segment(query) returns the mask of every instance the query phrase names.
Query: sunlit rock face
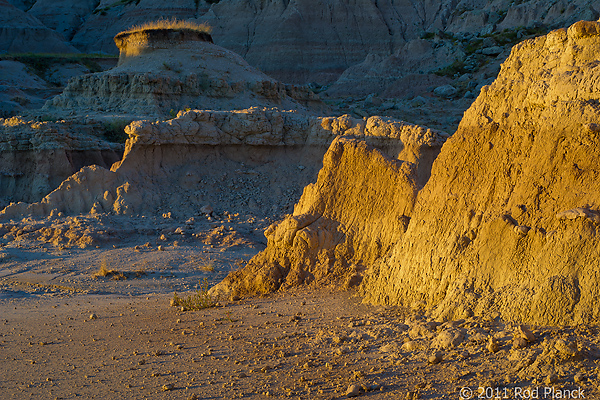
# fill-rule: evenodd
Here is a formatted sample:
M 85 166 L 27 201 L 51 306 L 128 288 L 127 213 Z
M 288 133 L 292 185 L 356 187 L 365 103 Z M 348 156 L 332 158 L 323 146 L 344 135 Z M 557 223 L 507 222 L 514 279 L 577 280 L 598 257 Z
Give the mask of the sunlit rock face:
M 596 300 L 600 286 L 596 269 L 599 260 L 600 186 L 599 180 L 600 127 L 600 23 L 581 21 L 566 29 L 561 29 L 515 46 L 494 83 L 484 89 L 465 115 L 455 135 L 447 141 L 433 166 L 431 178 L 419 195 L 407 232 L 364 285 L 367 301 L 422 307 L 441 319 L 498 312 L 505 318 L 543 324 L 568 324 L 589 322 L 600 317 L 600 309 Z
M 327 153 L 316 184 L 307 186 L 293 214 L 265 231 L 269 243 L 267 249 L 215 287 L 212 293 L 232 296 L 267 292 L 298 284 L 342 282 L 349 287 L 362 281 L 361 290 L 368 302 L 413 307 L 441 320 L 469 317 L 474 315 L 540 324 L 565 324 L 586 323 L 600 318 L 600 307 L 595 299 L 600 295 L 596 267 L 600 259 L 600 204 L 599 199 L 600 115 L 600 66 L 597 59 L 600 46 L 600 22 L 581 22 L 515 46 L 493 85 L 487 86 L 464 116 L 457 132 L 443 144 L 423 187 L 415 181 L 415 174 L 407 164 L 385 158 L 381 152 L 351 139 L 336 139 Z M 408 135 L 423 149 L 431 135 Z M 411 162 L 422 165 L 422 158 L 416 157 Z
M 387 253 L 402 237 L 410 219 L 418 191 L 429 176 L 431 165 L 448 135 L 442 132 L 388 118 L 372 117 L 365 121 L 353 121 L 346 117 L 324 118 L 320 126 L 344 135 L 334 140 L 323 159 L 323 165 L 316 182 L 305 187 L 302 195 L 292 214 L 271 225 L 265 232 L 268 243 L 267 249 L 256 256 L 242 269 L 229 274 L 225 280 L 213 288 L 211 292 L 214 296 L 231 297 L 260 294 L 300 285 L 336 285 L 348 288 L 359 285 L 368 266 Z
M 139 56 L 143 54 L 149 54 L 157 50 L 167 50 L 175 48 L 193 50 L 197 42 L 204 42 L 213 43 L 211 35 L 207 32 L 189 29 L 146 29 L 123 32 L 115 36 L 114 40 L 120 52 L 119 65 L 123 65 L 129 58 Z

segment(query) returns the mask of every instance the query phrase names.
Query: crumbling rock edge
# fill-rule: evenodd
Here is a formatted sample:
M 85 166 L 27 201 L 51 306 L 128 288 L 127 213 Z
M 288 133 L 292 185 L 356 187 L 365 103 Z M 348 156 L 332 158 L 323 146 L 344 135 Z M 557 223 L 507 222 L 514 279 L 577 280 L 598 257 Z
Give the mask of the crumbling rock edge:
M 424 188 L 417 193 L 410 190 L 411 174 L 406 171 L 382 184 L 397 164 L 377 158 L 377 151 L 344 139 L 336 140 L 325 159 L 324 167 L 316 184 L 307 187 L 293 215 L 265 231 L 270 245 L 241 270 L 233 273 L 213 289 L 213 293 L 233 296 L 268 292 L 288 285 L 318 281 L 344 263 L 345 285 L 350 286 L 364 276 L 360 289 L 366 302 L 408 306 L 428 313 L 441 321 L 477 315 L 538 324 L 561 325 L 596 322 L 600 316 L 598 275 L 600 210 L 597 160 L 600 155 L 600 110 L 598 52 L 600 45 L 600 23 L 583 21 L 515 46 L 495 82 L 485 88 L 465 115 L 457 131 L 443 146 Z M 379 221 L 366 219 L 374 207 L 388 218 L 408 216 L 407 225 L 382 222 L 383 231 L 392 230 L 389 241 L 368 244 L 365 251 L 354 251 L 374 236 L 349 235 L 367 226 L 378 226 Z M 394 184 L 406 206 L 398 210 L 394 201 L 371 204 L 367 194 L 373 175 L 379 189 Z M 334 154 L 349 152 L 352 147 L 355 159 L 335 158 Z M 345 175 L 354 177 L 351 182 L 344 182 Z M 357 194 L 366 201 L 356 201 Z

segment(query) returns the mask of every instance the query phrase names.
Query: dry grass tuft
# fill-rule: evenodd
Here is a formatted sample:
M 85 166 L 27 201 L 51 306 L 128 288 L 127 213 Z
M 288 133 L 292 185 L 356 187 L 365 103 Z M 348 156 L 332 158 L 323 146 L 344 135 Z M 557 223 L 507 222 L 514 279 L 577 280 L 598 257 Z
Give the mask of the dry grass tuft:
M 205 279 L 201 283 L 200 289 L 194 294 L 184 298 L 179 297 L 176 292 L 171 302 L 171 306 L 175 306 L 180 307 L 185 310 L 196 311 L 203 309 L 212 307 L 216 305 L 217 303 L 216 299 L 214 299 L 208 294 L 209 290 L 209 284 L 207 278 L 203 278 Z
M 191 21 L 186 21 L 174 19 L 162 19 L 155 21 L 151 21 L 138 25 L 133 26 L 129 29 L 118 34 L 141 32 L 148 30 L 164 29 L 175 30 L 188 30 L 210 34 L 212 29 L 209 25 L 196 23 Z
M 123 273 L 117 270 L 109 269 L 107 267 L 107 262 L 104 258 L 99 269 L 96 273 L 92 274 L 94 278 L 98 278 L 102 277 L 104 278 L 108 277 L 112 279 L 113 280 L 120 280 L 127 279 L 126 275 Z
M 198 267 L 200 271 L 210 272 L 214 272 L 215 270 L 215 261 L 209 257 L 207 258 L 203 258 L 202 261 Z

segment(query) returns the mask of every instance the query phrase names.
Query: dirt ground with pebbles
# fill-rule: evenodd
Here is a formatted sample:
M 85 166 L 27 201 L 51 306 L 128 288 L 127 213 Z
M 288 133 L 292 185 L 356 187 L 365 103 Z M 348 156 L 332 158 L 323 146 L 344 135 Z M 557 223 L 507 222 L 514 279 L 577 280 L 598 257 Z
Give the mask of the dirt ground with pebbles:
M 598 388 L 600 347 L 597 327 L 582 326 L 566 328 L 526 327 L 491 318 L 483 320 L 468 316 L 458 321 L 435 322 L 415 311 L 362 304 L 356 292 L 329 288 L 303 287 L 265 297 L 219 303 L 212 308 L 187 312 L 170 304 L 175 291 L 182 297 L 193 294 L 205 277 L 212 285 L 237 266 L 236 260 L 247 259 L 263 247 L 250 234 L 243 235 L 243 221 L 238 225 L 242 241 L 211 240 L 209 235 L 200 240 L 191 236 L 177 243 L 162 231 L 125 236 L 116 241 L 86 248 L 58 246 L 34 240 L 5 238 L 2 249 L 3 259 L 0 281 L 0 391 L 2 399 L 158 399 L 218 399 L 251 398 L 334 399 L 352 397 L 375 399 L 462 399 L 473 398 L 518 399 L 600 398 Z M 102 265 L 120 274 L 96 276 Z

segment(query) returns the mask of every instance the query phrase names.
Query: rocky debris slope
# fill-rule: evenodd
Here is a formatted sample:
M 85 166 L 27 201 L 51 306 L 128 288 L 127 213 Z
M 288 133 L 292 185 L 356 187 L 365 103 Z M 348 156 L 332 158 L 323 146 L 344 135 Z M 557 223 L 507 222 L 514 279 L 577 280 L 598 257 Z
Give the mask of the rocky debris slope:
M 361 288 L 367 302 L 408 306 L 424 310 L 439 321 L 495 313 L 508 320 L 547 324 L 587 323 L 599 317 L 596 265 L 600 256 L 597 230 L 600 223 L 598 173 L 600 112 L 598 52 L 600 41 L 600 22 L 582 22 L 515 46 L 495 83 L 485 87 L 462 121 L 457 132 L 445 143 L 432 168 L 428 183 L 416 194 L 411 175 L 393 163 L 352 142 L 336 141 L 327 155 L 317 184 L 307 188 L 293 215 L 267 230 L 269 248 L 214 289 L 214 293 L 260 293 L 277 289 L 283 283 L 309 282 L 330 270 L 347 277 L 368 266 Z M 363 232 L 372 251 L 361 250 L 360 233 L 348 241 L 352 231 Z M 313 212 L 308 198 L 316 198 Z M 352 157 L 344 158 L 346 150 Z
M 323 155 L 334 137 L 345 134 L 372 135 L 371 131 L 378 131 L 374 141 L 385 143 L 394 142 L 394 134 L 411 132 L 410 124 L 373 117 L 368 120 L 356 120 L 348 116 L 336 118 L 316 118 L 295 112 L 256 108 L 242 111 L 197 111 L 181 112 L 177 118 L 164 122 L 136 121 L 125 128 L 129 136 L 122 161 L 115 163 L 110 170 L 97 166 L 86 167 L 67 179 L 54 191 L 39 202 L 34 204 L 20 203 L 9 206 L 2 213 L 3 218 L 19 218 L 29 215 L 48 215 L 54 211 L 72 214 L 109 212 L 128 215 L 148 213 L 153 215 L 170 214 L 176 216 L 196 215 L 199 210 L 208 215 L 225 211 L 264 218 L 281 216 L 299 199 L 301 189 L 314 179 L 319 169 Z
M 109 142 L 97 135 L 104 130 L 100 122 L 79 123 L 71 121 L 47 122 L 28 121 L 15 117 L 9 119 L 0 119 L 0 204 L 4 207 L 10 203 L 19 201 L 36 202 L 58 187 L 61 182 L 84 166 L 92 164 L 109 167 L 121 157 L 122 145 Z
M 211 289 L 211 295 L 234 297 L 258 293 L 263 294 L 285 287 L 314 282 L 320 284 L 341 283 L 348 287 L 359 285 L 366 268 L 383 255 L 402 237 L 410 218 L 418 190 L 427 180 L 432 163 L 446 138 L 444 133 L 413 125 L 372 117 L 366 122 L 362 139 L 341 137 L 334 140 L 323 159 L 323 166 L 316 183 L 307 186 L 293 214 L 270 226 L 265 232 L 268 242 L 267 249 L 252 259 L 243 269 L 233 272 L 222 282 Z M 333 126 L 345 121 L 333 120 Z
M 500 312 L 504 318 L 546 324 L 573 324 L 589 322 L 599 317 L 597 272 L 600 213 L 598 175 L 600 112 L 598 49 L 600 45 L 600 23 L 582 21 L 539 38 L 526 41 L 515 47 L 494 84 L 484 89 L 471 108 L 466 112 L 457 132 L 444 146 L 432 169 L 431 179 L 420 193 L 407 232 L 386 259 L 376 264 L 371 278 L 363 285 L 367 301 L 424 307 L 439 319 L 454 318 L 464 315 Z
M 74 47 L 64 41 L 64 38 L 53 30 L 49 28 L 33 16 L 15 7 L 5 0 L 0 0 L 0 53 L 8 52 L 13 53 L 43 52 L 48 53 L 68 53 L 79 52 Z
M 152 29 L 142 32 L 120 35 L 115 38 L 121 49 L 119 65 L 109 71 L 81 76 L 72 79 L 62 94 L 49 101 L 44 108 L 44 112 L 56 112 L 67 111 L 72 114 L 104 113 L 108 112 L 142 116 L 154 115 L 164 116 L 182 109 L 239 109 L 255 106 L 277 106 L 287 109 L 305 109 L 295 98 L 306 105 L 323 107 L 318 98 L 309 90 L 283 85 L 252 67 L 237 54 L 208 42 L 210 35 L 187 30 Z

